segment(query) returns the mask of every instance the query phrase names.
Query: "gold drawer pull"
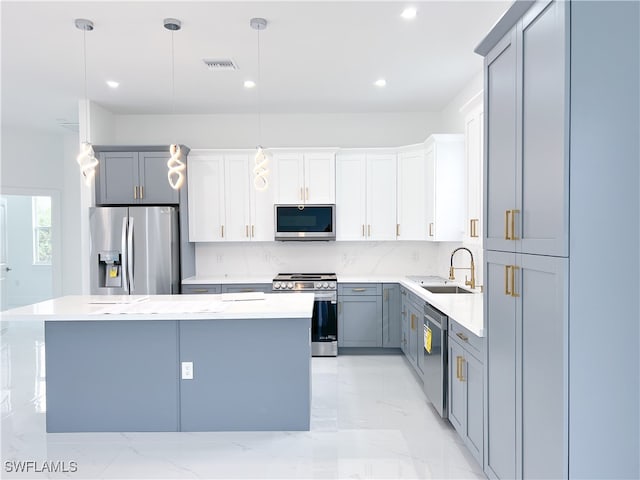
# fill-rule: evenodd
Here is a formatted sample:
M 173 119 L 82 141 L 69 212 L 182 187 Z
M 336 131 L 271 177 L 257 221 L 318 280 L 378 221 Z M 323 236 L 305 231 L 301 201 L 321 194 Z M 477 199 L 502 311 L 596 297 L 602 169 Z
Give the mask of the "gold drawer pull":
M 144 187 L 142 186 L 138 187 L 140 188 L 140 199 L 143 199 L 144 197 Z
M 138 197 L 138 186 L 134 186 L 134 199 L 137 199 Z
M 433 229 L 434 224 L 433 223 L 429 223 L 429 236 L 432 237 L 434 236 Z
M 221 237 L 224 238 L 224 225 L 221 225 Z
M 396 236 L 399 237 L 400 235 L 400 226 L 398 223 L 396 226 Z
M 511 296 L 513 297 L 517 297 L 521 296 L 517 293 L 516 294 L 515 283 L 515 271 L 520 269 L 520 267 L 516 266 L 511 266 Z
M 506 210 L 505 213 L 505 240 L 512 240 L 511 236 L 509 232 L 509 218 L 511 214 L 512 210 Z
M 457 332 L 459 333 L 456 333 L 456 336 L 465 342 L 468 342 L 468 337 L 462 333 L 461 332 Z
M 365 292 L 366 290 L 366 288 L 352 288 L 352 291 L 355 292 Z
M 517 213 L 520 213 L 520 210 L 516 209 L 512 209 L 514 210 L 511 210 L 511 240 L 517 240 L 520 238 L 516 236 L 516 232 L 515 217 Z
M 193 293 L 207 293 L 208 291 L 208 289 L 204 288 L 197 288 L 192 290 Z

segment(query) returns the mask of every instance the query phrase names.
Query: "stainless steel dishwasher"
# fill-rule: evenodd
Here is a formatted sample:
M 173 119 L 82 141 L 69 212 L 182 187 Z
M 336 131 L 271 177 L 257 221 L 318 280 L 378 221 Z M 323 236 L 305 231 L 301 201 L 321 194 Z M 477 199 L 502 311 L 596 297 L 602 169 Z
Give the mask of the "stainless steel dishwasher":
M 448 365 L 447 354 L 448 350 L 447 339 L 448 317 L 428 304 L 425 304 L 423 329 L 424 333 L 423 368 L 424 392 L 442 418 L 448 418 L 447 393 L 447 371 Z

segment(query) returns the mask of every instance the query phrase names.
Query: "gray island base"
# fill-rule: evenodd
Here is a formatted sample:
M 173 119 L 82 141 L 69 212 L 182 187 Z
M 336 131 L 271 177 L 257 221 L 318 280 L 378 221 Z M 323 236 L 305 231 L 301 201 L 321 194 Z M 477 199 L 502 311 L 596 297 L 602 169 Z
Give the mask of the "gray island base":
M 265 294 L 266 300 L 236 302 L 222 313 L 170 315 L 121 315 L 72 314 L 67 321 L 63 315 L 71 303 L 68 296 L 58 300 L 67 302 L 65 308 L 50 309 L 44 308 L 11 312 L 17 317 L 45 314 L 45 334 L 47 401 L 46 432 L 148 432 L 171 431 L 281 431 L 310 429 L 311 388 L 311 357 L 310 334 L 313 294 Z M 182 362 L 192 362 L 193 379 L 185 379 Z M 86 297 L 75 297 L 76 303 Z

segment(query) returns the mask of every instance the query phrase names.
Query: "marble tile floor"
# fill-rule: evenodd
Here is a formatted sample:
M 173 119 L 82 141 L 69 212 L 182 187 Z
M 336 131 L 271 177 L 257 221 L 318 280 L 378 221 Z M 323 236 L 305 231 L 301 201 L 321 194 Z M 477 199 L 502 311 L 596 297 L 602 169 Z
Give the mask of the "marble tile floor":
M 1 452 L 0 478 L 155 479 L 302 479 L 320 478 L 415 479 L 485 478 L 481 468 L 471 456 L 450 424 L 442 420 L 426 400 L 417 377 L 402 355 L 363 356 L 347 355 L 334 358 L 314 358 L 312 362 L 313 385 L 311 432 L 96 433 L 46 434 L 45 429 L 46 392 L 45 387 L 43 325 L 41 321 L 25 321 L 19 323 L 3 322 L 0 333 L 1 403 Z M 68 471 L 72 461 L 78 466 L 75 472 L 44 472 L 18 473 L 10 471 L 17 461 L 36 461 L 41 470 L 45 462 L 64 462 Z

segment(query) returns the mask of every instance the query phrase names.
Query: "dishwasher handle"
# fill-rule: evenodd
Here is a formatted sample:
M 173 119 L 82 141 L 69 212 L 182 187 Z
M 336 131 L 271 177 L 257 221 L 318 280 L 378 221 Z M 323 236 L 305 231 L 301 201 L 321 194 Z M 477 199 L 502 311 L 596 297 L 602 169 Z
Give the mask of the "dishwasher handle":
M 444 331 L 448 330 L 448 316 L 434 308 L 429 304 L 425 304 L 424 315 L 425 322 L 428 321 L 435 324 L 439 326 L 440 329 Z

